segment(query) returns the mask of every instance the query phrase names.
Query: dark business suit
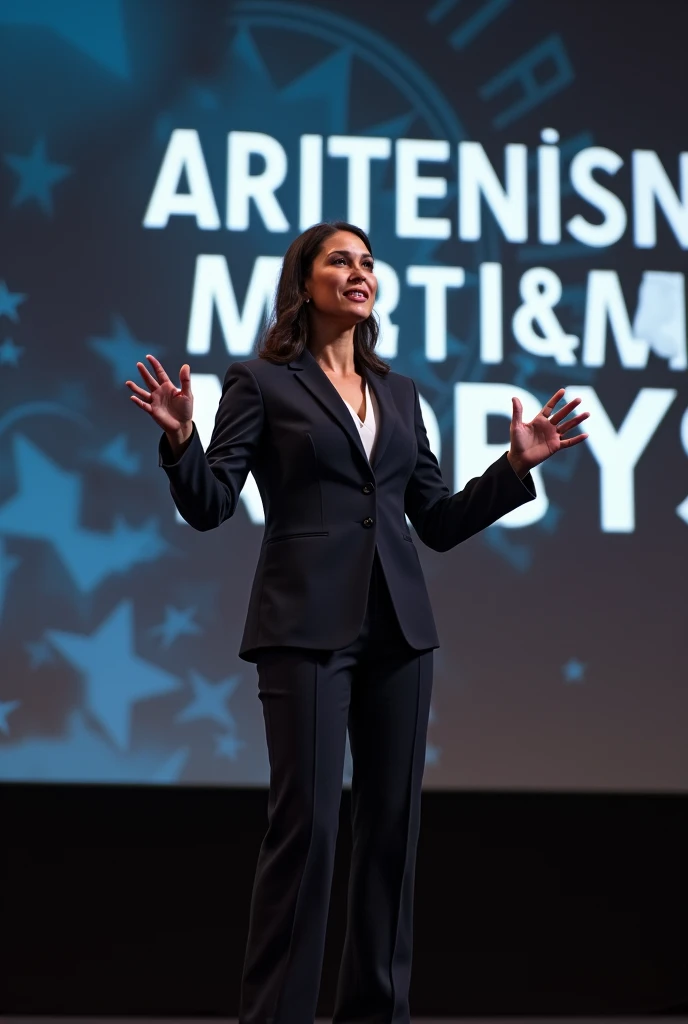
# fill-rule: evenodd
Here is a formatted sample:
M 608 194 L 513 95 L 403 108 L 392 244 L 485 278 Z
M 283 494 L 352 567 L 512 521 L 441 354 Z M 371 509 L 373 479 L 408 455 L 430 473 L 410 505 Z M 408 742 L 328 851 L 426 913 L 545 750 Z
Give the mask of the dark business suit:
M 347 929 L 334 1021 L 341 1024 L 357 1021 L 409 1024 L 408 993 L 411 962 L 413 881 L 431 687 L 431 660 L 438 638 L 418 556 L 405 513 L 422 541 L 437 550 L 447 550 L 535 496 L 531 477 L 521 482 L 504 455 L 456 495 L 449 494 L 427 440 L 414 381 L 399 374 L 365 374 L 379 406 L 378 432 L 370 464 L 349 410 L 309 350 L 286 366 L 255 359 L 228 367 L 211 441 L 205 454 L 195 427 L 187 448 L 176 462 L 163 433 L 159 461 L 169 478 L 172 496 L 183 518 L 198 530 L 211 530 L 233 514 L 248 472 L 252 470 L 263 500 L 266 524 L 239 656 L 257 663 L 270 763 L 269 827 L 261 848 L 254 887 L 240 1010 L 240 1024 L 312 1024 L 317 1000 L 339 809 L 347 727 L 353 756 L 352 804 L 354 837 Z

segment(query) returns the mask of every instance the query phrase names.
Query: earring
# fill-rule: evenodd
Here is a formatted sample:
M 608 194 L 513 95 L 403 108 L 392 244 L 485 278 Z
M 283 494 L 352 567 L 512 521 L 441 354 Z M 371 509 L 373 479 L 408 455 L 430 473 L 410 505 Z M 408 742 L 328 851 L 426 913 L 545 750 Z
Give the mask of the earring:
M 306 303 L 309 303 L 311 301 L 309 297 L 308 296 L 305 300 Z

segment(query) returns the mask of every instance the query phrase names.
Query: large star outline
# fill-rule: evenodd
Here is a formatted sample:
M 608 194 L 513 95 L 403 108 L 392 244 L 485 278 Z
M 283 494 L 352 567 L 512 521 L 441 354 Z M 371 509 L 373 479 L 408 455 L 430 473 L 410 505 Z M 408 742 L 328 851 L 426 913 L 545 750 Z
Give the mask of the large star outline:
M 5 280 L 0 281 L 0 317 L 5 316 L 15 323 L 19 321 L 19 316 L 17 312 L 17 307 L 25 301 L 28 296 L 24 293 L 13 293 L 8 290 Z
M 155 350 L 156 354 L 160 354 L 166 351 L 165 347 L 157 345 L 153 347 L 150 343 L 140 341 L 133 335 L 124 319 L 120 316 L 113 316 L 111 322 L 111 334 L 107 336 L 94 336 L 88 339 L 87 345 L 110 364 L 112 369 L 112 378 L 114 386 L 124 386 L 126 380 L 132 378 L 132 374 L 136 371 L 136 363 L 140 361 L 150 368 L 144 357 Z
M 159 531 L 157 518 L 152 517 L 140 527 L 129 526 L 119 514 L 115 516 L 112 530 L 108 533 L 82 528 L 79 523 L 83 489 L 82 478 L 77 474 L 64 470 L 31 441 L 19 433 L 13 436 L 13 452 L 18 488 L 16 494 L 0 507 L 0 533 L 50 542 L 78 588 L 85 593 L 91 591 L 111 575 L 126 571 L 138 563 L 154 560 L 170 549 Z
M 132 711 L 138 702 L 166 695 L 180 689 L 181 680 L 165 670 L 139 657 L 134 650 L 134 617 L 132 601 L 125 600 L 119 604 L 91 635 L 76 634 L 58 630 L 46 630 L 46 638 L 83 677 L 85 690 L 85 707 L 117 747 L 123 750 L 129 748 Z
M 46 156 L 45 139 L 38 139 L 28 156 L 20 156 L 16 154 L 6 154 L 4 160 L 17 175 L 19 179 L 18 185 L 12 200 L 12 206 L 18 206 L 30 200 L 36 201 L 42 210 L 50 216 L 53 212 L 52 187 L 73 173 L 71 167 L 49 161 Z
M 236 721 L 226 705 L 227 701 L 235 691 L 241 679 L 237 674 L 217 683 L 212 683 L 194 669 L 190 671 L 190 680 L 194 695 L 194 700 L 178 713 L 176 720 L 180 722 L 187 722 L 200 719 L 210 719 L 232 730 L 236 730 Z

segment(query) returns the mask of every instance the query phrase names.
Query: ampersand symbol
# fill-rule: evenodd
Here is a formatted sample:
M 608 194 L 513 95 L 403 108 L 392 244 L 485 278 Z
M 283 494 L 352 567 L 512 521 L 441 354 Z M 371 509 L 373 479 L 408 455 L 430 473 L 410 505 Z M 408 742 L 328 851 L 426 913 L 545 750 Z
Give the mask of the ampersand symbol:
M 522 348 L 536 356 L 553 357 L 559 365 L 572 365 L 577 362 L 573 351 L 579 346 L 579 337 L 565 333 L 552 308 L 561 300 L 562 286 L 559 277 L 548 268 L 537 267 L 529 270 L 522 276 L 520 284 L 520 293 L 523 303 L 515 312 L 512 323 L 514 335 Z M 541 333 L 534 331 L 534 323 L 539 326 Z

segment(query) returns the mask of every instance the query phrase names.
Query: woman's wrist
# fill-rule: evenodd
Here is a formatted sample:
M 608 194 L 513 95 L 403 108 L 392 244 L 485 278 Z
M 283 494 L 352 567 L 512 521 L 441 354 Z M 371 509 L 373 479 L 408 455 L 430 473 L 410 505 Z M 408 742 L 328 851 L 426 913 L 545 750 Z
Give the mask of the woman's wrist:
M 184 425 L 177 430 L 165 432 L 171 449 L 176 459 L 183 453 L 193 433 L 193 421 L 189 421 L 189 423 Z
M 510 464 L 518 476 L 522 481 L 528 474 L 529 470 L 525 467 L 520 459 L 510 451 L 507 454 L 507 458 Z

